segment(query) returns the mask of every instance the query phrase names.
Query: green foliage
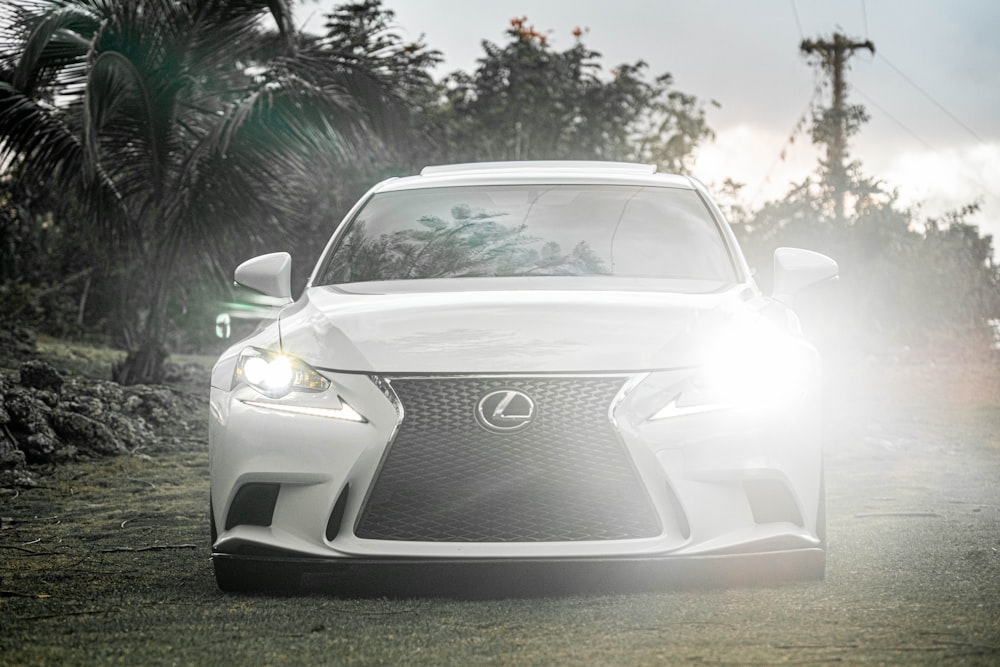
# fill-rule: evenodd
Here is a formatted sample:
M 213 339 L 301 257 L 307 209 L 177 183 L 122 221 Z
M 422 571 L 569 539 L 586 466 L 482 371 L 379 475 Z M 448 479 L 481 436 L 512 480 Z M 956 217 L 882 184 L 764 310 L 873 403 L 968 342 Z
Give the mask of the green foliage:
M 9 280 L 0 284 L 0 310 L 4 315 L 4 320 L 47 332 L 53 335 L 65 338 L 78 338 L 82 332 L 82 327 L 77 318 L 78 305 L 71 294 L 64 289 L 64 284 L 45 282 L 33 284 L 22 281 Z
M 849 216 L 839 220 L 834 213 L 833 192 L 822 179 L 825 171 L 822 165 L 817 174 L 794 186 L 784 199 L 768 203 L 753 214 L 744 216 L 733 226 L 762 287 L 768 291 L 771 281 L 771 256 L 778 246 L 806 247 L 833 256 L 840 265 L 840 281 L 800 300 L 811 334 L 833 347 L 876 351 L 907 346 L 936 354 L 976 354 L 985 351 L 991 341 L 988 320 L 1000 317 L 1000 270 L 993 258 L 992 237 L 980 235 L 978 228 L 966 220 L 979 209 L 973 204 L 939 218 L 922 220 L 898 205 L 896 194 L 860 174 L 860 166 L 854 163 L 848 188 Z
M 241 255 L 232 254 L 228 270 L 238 262 L 260 252 L 286 250 L 293 255 L 293 292 L 301 289 L 331 233 L 350 208 L 372 184 L 391 176 L 408 175 L 425 165 L 436 152 L 440 89 L 429 71 L 441 61 L 441 53 L 430 48 L 421 40 L 407 40 L 395 26 L 393 12 L 382 7 L 378 0 L 366 0 L 336 6 L 327 17 L 324 36 L 307 40 L 315 51 L 328 59 L 338 59 L 347 67 L 356 67 L 371 73 L 397 101 L 389 121 L 390 131 L 379 133 L 377 149 L 344 162 L 320 150 L 310 156 L 311 168 L 293 175 L 286 185 L 294 190 L 298 204 L 293 223 L 281 232 L 268 234 Z
M 0 157 L 15 164 L 22 179 L 77 196 L 93 254 L 99 246 L 115 250 L 121 298 L 121 339 L 131 352 L 118 377 L 125 382 L 159 380 L 169 326 L 167 315 L 171 294 L 198 265 L 230 272 L 229 254 L 295 226 L 305 175 L 314 170 L 317 155 L 328 163 L 367 158 L 382 150 L 381 136 L 394 131 L 395 94 L 361 58 L 314 40 L 301 39 L 288 31 L 288 2 L 269 0 L 150 1 L 20 0 L 5 7 L 4 41 L 12 46 L 0 56 Z M 271 13 L 281 34 L 267 33 L 260 20 Z M 59 91 L 59 105 L 49 103 Z
M 707 125 L 702 104 L 696 97 L 671 90 L 672 79 L 667 73 L 648 80 L 646 63 L 623 64 L 605 74 L 599 63 L 600 54 L 584 46 L 581 29 L 574 30 L 575 43 L 563 52 L 552 48 L 547 37 L 528 24 L 526 18 L 514 18 L 507 32 L 508 41 L 503 47 L 484 40 L 484 55 L 474 73 L 455 72 L 446 81 L 447 106 L 442 144 L 447 161 L 558 159 L 588 159 L 655 162 L 670 171 L 682 171 L 689 166 L 692 152 L 699 143 L 714 136 Z
M 81 230 L 66 222 L 66 215 L 59 211 L 71 212 L 74 202 L 69 197 L 58 197 L 52 192 L 24 179 L 16 179 L 14 174 L 8 174 L 0 182 L 0 310 L 4 321 L 37 328 L 53 335 L 76 338 L 94 332 L 103 321 L 100 310 L 94 308 L 95 294 L 103 285 L 99 264 L 92 255 L 80 251 L 84 242 Z
M 367 187 L 385 177 L 413 173 L 425 164 L 507 159 L 584 159 L 656 162 L 664 171 L 687 171 L 697 145 L 712 138 L 702 99 L 674 90 L 670 74 L 651 76 L 644 61 L 606 69 L 577 28 L 571 46 L 560 51 L 524 18 L 512 19 L 502 45 L 485 41 L 477 68 L 435 82 L 431 74 L 442 54 L 394 29 L 394 14 L 375 0 L 340 5 L 328 16 L 324 36 L 295 35 L 283 0 L 16 0 L 0 6 L 0 157 L 6 170 L 0 186 L 0 311 L 59 335 L 81 335 L 103 327 L 134 354 L 120 376 L 127 380 L 155 380 L 167 345 L 176 350 L 212 346 L 214 303 L 224 300 L 234 265 L 252 255 L 275 250 L 292 251 L 294 285 L 300 288 L 333 228 Z M 925 221 L 899 206 L 895 194 L 854 165 L 833 164 L 829 150 L 815 174 L 792 186 L 787 196 L 753 211 L 738 205 L 739 185 L 728 181 L 729 216 L 763 287 L 769 285 L 773 248 L 790 244 L 826 252 L 840 261 L 842 280 L 823 295 L 803 296 L 801 307 L 824 337 L 871 347 L 903 344 L 943 347 L 964 336 L 984 341 L 987 319 L 1000 317 L 1000 283 L 991 240 L 968 222 L 974 206 Z M 597 261 L 584 248 L 539 250 L 518 246 L 517 234 L 495 221 L 465 219 L 458 210 L 451 220 L 427 220 L 407 238 L 364 240 L 371 262 L 402 261 L 418 244 L 425 249 L 420 266 L 447 264 L 457 272 L 503 256 L 558 272 Z M 846 105 L 842 111 L 816 110 L 812 139 L 822 146 L 854 135 L 868 118 L 863 107 Z M 454 257 L 433 256 L 441 234 L 461 242 L 449 244 Z M 847 192 L 845 214 L 839 214 L 838 194 Z M 262 27 L 269 13 L 279 31 Z M 825 299 L 831 308 L 812 308 Z

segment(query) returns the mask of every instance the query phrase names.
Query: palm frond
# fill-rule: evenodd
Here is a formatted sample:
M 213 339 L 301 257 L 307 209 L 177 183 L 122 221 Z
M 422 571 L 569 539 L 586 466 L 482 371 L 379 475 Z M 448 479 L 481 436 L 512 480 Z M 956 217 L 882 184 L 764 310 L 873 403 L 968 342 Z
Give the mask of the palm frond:
M 11 27 L 12 31 L 22 35 L 19 45 L 19 56 L 14 64 L 13 85 L 28 94 L 34 94 L 38 87 L 51 85 L 55 76 L 66 66 L 84 59 L 90 46 L 90 39 L 99 26 L 98 20 L 92 15 L 78 7 L 60 4 L 50 11 L 40 14 L 21 14 L 19 22 Z
M 42 183 L 58 183 L 63 187 L 77 191 L 91 206 L 94 213 L 93 219 L 108 239 L 121 241 L 128 219 L 125 203 L 114 183 L 103 170 L 85 170 L 85 150 L 79 138 L 62 120 L 56 110 L 25 95 L 7 81 L 0 81 L 0 161 L 17 160 L 21 177 Z
M 134 63 L 122 54 L 115 51 L 105 51 L 97 56 L 91 66 L 86 89 L 83 109 L 84 139 L 89 165 L 96 166 L 99 162 L 100 131 L 105 125 L 118 121 L 120 129 L 125 123 L 123 118 L 116 118 L 124 105 L 130 102 L 136 107 L 127 116 L 127 124 L 138 130 L 139 138 L 130 133 L 126 140 L 133 142 L 138 138 L 146 150 L 131 151 L 142 154 L 143 161 L 149 165 L 148 177 L 157 193 L 162 185 L 161 160 L 162 149 L 157 134 L 157 114 L 147 82 Z

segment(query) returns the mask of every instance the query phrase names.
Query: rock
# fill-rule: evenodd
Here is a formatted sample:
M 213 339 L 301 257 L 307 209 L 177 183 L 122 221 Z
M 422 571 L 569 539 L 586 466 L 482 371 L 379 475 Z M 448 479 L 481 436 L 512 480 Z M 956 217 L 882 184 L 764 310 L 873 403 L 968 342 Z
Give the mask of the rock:
M 7 451 L 0 452 L 0 470 L 11 470 L 25 467 L 26 461 L 26 457 L 24 453 L 15 447 L 11 446 Z M 0 434 L 0 448 L 4 448 L 3 441 L 7 439 Z
M 0 486 L 33 485 L 28 465 L 57 463 L 81 457 L 89 458 L 121 455 L 143 449 L 150 451 L 200 445 L 198 438 L 178 438 L 178 432 L 186 434 L 191 430 L 188 421 L 193 414 L 200 417 L 204 404 L 203 398 L 174 391 L 167 387 L 148 385 L 122 386 L 113 382 L 64 375 L 47 363 L 39 360 L 29 360 L 20 365 L 18 383 L 0 373 Z
M 25 436 L 19 443 L 20 448 L 29 463 L 51 463 L 69 458 L 73 452 L 61 452 L 60 443 L 50 429 L 49 432 L 38 432 Z
M 104 419 L 108 414 L 108 407 L 98 399 L 92 396 L 78 396 L 73 400 L 66 400 L 61 402 L 60 408 L 81 414 L 94 419 Z
M 64 387 L 63 396 L 64 401 L 80 402 L 86 399 L 93 399 L 109 409 L 114 408 L 120 409 L 125 399 L 125 388 L 116 383 L 102 380 L 89 380 L 82 378 L 71 378 Z
M 37 340 L 34 332 L 29 329 L 21 327 L 6 327 L 0 327 L 0 350 L 2 350 L 14 359 L 20 359 L 33 357 L 37 352 Z
M 33 392 L 34 397 L 50 408 L 54 407 L 59 403 L 60 399 L 59 395 L 50 390 L 38 389 Z
M 36 487 L 37 483 L 32 477 L 29 471 L 23 467 L 16 467 L 18 468 L 4 469 L 0 468 L 0 488 L 12 488 L 17 486 L 24 487 Z
M 30 360 L 21 364 L 19 369 L 20 379 L 20 384 L 25 387 L 53 392 L 58 395 L 61 391 L 64 381 L 62 376 L 52 365 L 40 360 Z
M 9 389 L 6 378 L 0 373 L 0 487 L 27 486 L 35 484 L 26 470 L 26 454 L 18 448 L 18 444 L 7 426 L 13 419 L 4 407 L 5 394 Z
M 164 387 L 144 385 L 133 385 L 126 390 L 129 395 L 125 401 L 124 412 L 130 415 L 139 416 L 156 425 L 162 425 L 171 421 L 176 407 L 173 394 L 170 390 Z
M 16 441 L 12 440 L 8 435 L 8 431 L 0 426 L 0 461 L 5 461 L 10 454 L 15 453 L 19 454 L 23 462 L 23 453 L 18 449 Z M 0 463 L 0 468 L 4 467 L 4 463 Z
M 21 431 L 27 434 L 39 433 L 53 435 L 48 423 L 48 418 L 51 408 L 43 402 L 37 399 L 29 390 L 16 386 L 9 389 L 5 395 L 4 400 L 5 409 L 9 414 L 15 431 Z
M 66 443 L 73 445 L 79 449 L 101 456 L 109 456 L 127 453 L 126 449 L 116 435 L 103 423 L 79 413 L 60 409 L 52 410 L 50 418 L 53 429 Z
M 127 416 L 117 412 L 109 412 L 106 418 L 106 422 L 109 427 L 130 451 L 146 446 L 159 440 L 156 434 L 142 417 L 134 416 Z

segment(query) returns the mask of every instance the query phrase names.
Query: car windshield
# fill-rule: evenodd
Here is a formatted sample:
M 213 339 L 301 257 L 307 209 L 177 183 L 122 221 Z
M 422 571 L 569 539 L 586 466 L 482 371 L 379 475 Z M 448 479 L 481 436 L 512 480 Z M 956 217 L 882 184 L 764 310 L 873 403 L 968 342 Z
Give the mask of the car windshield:
M 720 229 L 697 192 L 688 189 L 618 185 L 505 185 L 431 188 L 380 193 L 373 196 L 350 222 L 318 275 L 317 284 L 340 284 L 361 282 L 470 277 L 545 276 L 600 276 L 705 280 L 732 283 L 736 273 Z

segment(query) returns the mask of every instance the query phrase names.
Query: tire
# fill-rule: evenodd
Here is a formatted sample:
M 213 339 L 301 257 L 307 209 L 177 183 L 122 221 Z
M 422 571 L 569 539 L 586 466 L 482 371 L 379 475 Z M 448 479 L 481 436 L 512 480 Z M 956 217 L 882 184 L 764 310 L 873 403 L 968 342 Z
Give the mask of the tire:
M 825 497 L 825 475 L 821 470 L 821 480 L 820 491 L 817 510 L 816 533 L 820 541 L 820 547 L 826 550 L 827 544 L 826 498 Z
M 214 545 L 218 538 L 218 533 L 214 516 L 214 511 L 213 506 L 210 499 L 209 515 L 210 521 L 210 550 L 214 549 Z
M 809 574 L 809 579 L 817 581 L 825 580 L 826 566 L 827 542 L 826 497 L 825 496 L 825 474 L 821 468 L 821 479 L 816 518 L 816 535 L 819 540 L 819 547 L 822 551 L 822 556 L 818 560 L 813 569 Z

